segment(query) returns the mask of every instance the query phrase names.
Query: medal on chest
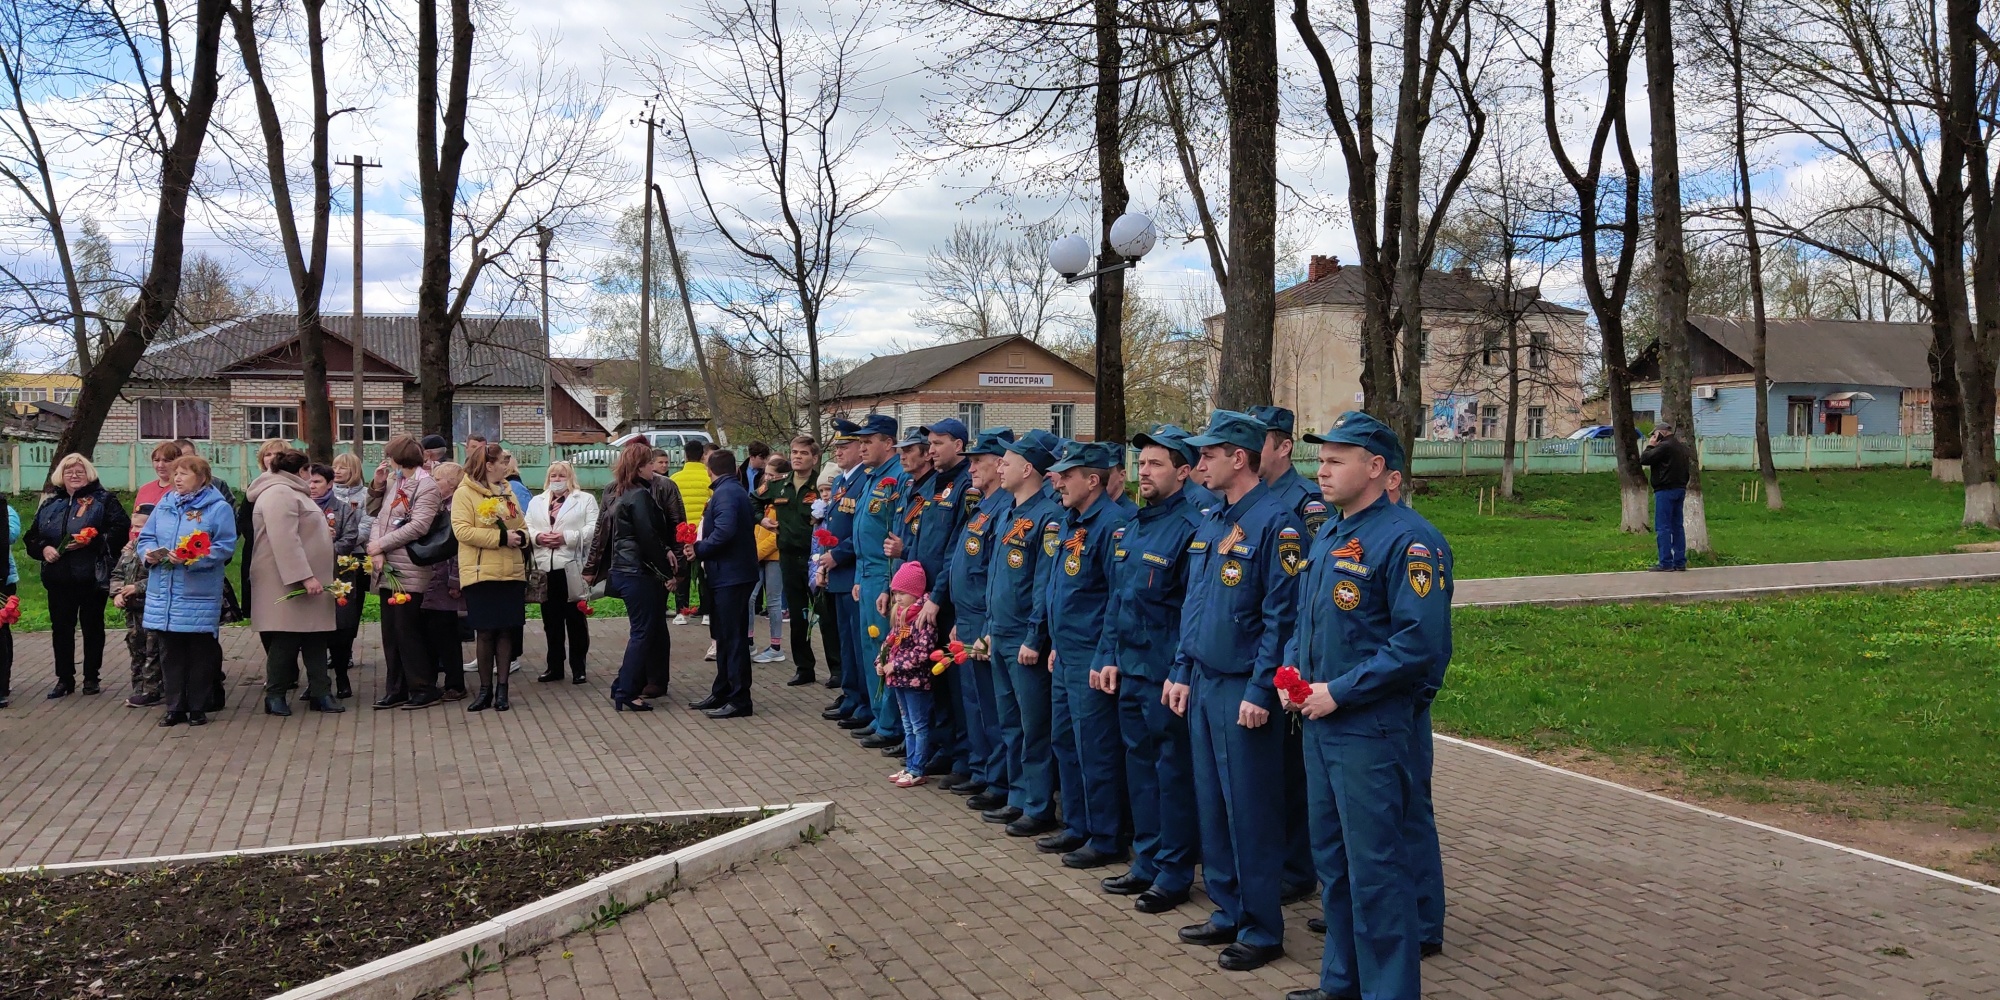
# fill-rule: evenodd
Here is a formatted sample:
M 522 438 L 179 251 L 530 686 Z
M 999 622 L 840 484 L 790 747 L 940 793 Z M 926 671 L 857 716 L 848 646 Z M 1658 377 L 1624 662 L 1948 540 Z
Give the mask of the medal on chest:
M 1358 607 L 1361 599 L 1361 595 L 1357 585 L 1351 581 L 1343 579 L 1337 582 L 1333 591 L 1333 602 L 1337 608 L 1343 611 L 1351 611 Z
M 1243 576 L 1242 564 L 1234 558 L 1223 561 L 1219 573 L 1220 581 L 1227 586 L 1234 587 L 1241 583 Z

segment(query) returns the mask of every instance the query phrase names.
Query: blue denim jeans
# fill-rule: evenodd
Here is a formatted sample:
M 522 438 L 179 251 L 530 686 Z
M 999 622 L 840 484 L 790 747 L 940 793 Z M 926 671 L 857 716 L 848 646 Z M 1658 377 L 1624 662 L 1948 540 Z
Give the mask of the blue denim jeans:
M 906 769 L 914 774 L 922 775 L 929 761 L 930 749 L 931 719 L 933 696 L 929 690 L 896 687 L 890 689 L 899 704 L 902 715 Z
M 1669 489 L 1655 491 L 1655 526 L 1659 566 L 1670 569 L 1684 568 L 1686 564 L 1686 543 L 1683 514 L 1686 489 Z

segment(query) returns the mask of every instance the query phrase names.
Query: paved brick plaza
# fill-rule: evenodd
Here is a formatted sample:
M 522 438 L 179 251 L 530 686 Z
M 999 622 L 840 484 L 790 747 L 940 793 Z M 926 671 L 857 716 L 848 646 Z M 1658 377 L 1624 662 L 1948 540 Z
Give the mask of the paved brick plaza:
M 45 635 L 19 636 L 14 705 L 0 714 L 0 866 L 253 846 L 647 810 L 830 798 L 840 803 L 841 828 L 830 837 L 646 908 L 608 930 L 516 959 L 475 982 L 475 997 L 925 998 L 1255 996 L 1271 999 L 1312 980 L 1318 944 L 1303 930 L 1308 904 L 1289 909 L 1288 959 L 1249 975 L 1220 973 L 1211 950 L 1178 945 L 1172 931 L 1205 910 L 1145 917 L 1095 890 L 1096 873 L 1074 873 L 982 822 L 955 797 L 930 787 L 900 792 L 884 780 L 892 764 L 819 720 L 824 688 L 784 689 L 790 664 L 759 665 L 755 719 L 715 723 L 680 709 L 617 716 L 604 699 L 624 622 L 595 622 L 591 685 L 537 684 L 524 665 L 511 713 L 367 711 L 378 678 L 368 670 L 348 714 L 274 719 L 258 714 L 261 653 L 249 630 L 227 629 L 232 706 L 205 729 L 155 729 L 155 712 L 125 709 L 123 644 L 112 641 L 104 695 L 48 703 L 39 697 L 52 682 Z M 1428 994 L 1443 997 L 1814 997 L 1967 998 L 2000 996 L 2000 897 L 1457 746 L 1439 746 L 1437 787 L 1451 903 L 1446 955 L 1424 963 Z M 705 634 L 675 628 L 676 702 L 706 689 Z M 540 654 L 539 629 L 529 627 L 530 662 Z

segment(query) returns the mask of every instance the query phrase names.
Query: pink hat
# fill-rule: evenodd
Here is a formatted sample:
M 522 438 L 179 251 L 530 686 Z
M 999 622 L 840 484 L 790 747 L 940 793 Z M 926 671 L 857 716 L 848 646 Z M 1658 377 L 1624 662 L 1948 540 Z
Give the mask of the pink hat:
M 923 569 L 919 563 L 913 560 L 904 563 L 894 574 L 890 587 L 891 592 L 903 593 L 922 598 L 927 594 L 927 581 Z

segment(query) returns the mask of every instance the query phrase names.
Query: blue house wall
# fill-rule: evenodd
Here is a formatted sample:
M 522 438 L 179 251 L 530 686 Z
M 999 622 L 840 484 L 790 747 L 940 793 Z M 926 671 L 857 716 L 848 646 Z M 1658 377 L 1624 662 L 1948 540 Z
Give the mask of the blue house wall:
M 1892 435 L 1901 433 L 1901 412 L 1902 387 L 1809 383 L 1774 383 L 1769 391 L 1768 404 L 1771 432 L 1780 436 L 1786 434 L 1788 398 L 1794 396 L 1815 398 L 1811 434 L 1824 434 L 1824 397 L 1834 393 L 1856 391 L 1872 394 L 1873 400 L 1853 400 L 1850 412 L 1858 415 L 1862 435 Z M 1692 398 L 1697 436 L 1753 436 L 1755 432 L 1755 394 L 1753 386 L 1718 386 L 1715 399 Z M 1659 412 L 1660 394 L 1658 390 L 1640 390 L 1632 393 L 1633 410 Z

